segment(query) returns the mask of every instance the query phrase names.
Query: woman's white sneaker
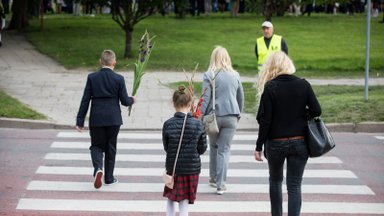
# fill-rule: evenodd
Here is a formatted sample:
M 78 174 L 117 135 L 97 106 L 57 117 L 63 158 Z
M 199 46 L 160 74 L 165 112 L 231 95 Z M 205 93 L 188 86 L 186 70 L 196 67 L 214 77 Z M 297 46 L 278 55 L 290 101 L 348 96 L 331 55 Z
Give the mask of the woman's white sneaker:
M 226 186 L 224 184 L 221 188 L 217 188 L 217 192 L 215 192 L 219 195 L 223 195 L 227 190 Z

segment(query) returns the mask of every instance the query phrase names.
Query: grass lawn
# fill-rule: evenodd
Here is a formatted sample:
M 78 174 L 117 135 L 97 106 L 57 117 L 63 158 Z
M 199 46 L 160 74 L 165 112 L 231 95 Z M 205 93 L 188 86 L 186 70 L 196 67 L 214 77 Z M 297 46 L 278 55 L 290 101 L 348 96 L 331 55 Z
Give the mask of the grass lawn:
M 29 119 L 33 119 L 37 120 L 46 119 L 46 117 L 45 116 L 41 114 L 36 112 L 25 105 L 21 103 L 16 99 L 11 97 L 2 91 L 0 91 L 0 105 L 1 103 L 0 110 L 0 117 L 12 118 Z
M 314 90 L 322 107 L 323 111 L 322 115 L 326 122 L 334 123 L 335 122 L 341 123 L 342 122 L 351 122 L 355 123 L 368 121 L 383 122 L 384 120 L 384 86 L 371 86 L 369 90 L 369 98 L 367 103 L 364 99 L 364 87 L 348 86 L 313 86 Z
M 368 121 L 383 122 L 384 120 L 384 86 L 371 86 L 369 90 L 369 98 L 368 102 L 365 102 L 364 97 L 364 87 L 352 86 L 334 86 L 331 85 L 327 86 L 312 86 L 322 108 L 322 117 L 326 123 L 355 123 Z M 257 110 L 256 103 L 256 90 L 253 83 L 245 82 L 243 84 L 245 100 L 245 105 L 244 112 L 256 114 Z M 200 94 L 201 92 L 201 82 L 195 84 L 195 91 Z M 186 81 L 185 82 L 172 83 L 171 86 L 174 90 L 179 84 L 187 85 Z
M 76 17 L 69 15 L 46 15 L 44 22 L 44 30 L 39 32 L 39 19 L 32 20 L 30 29 L 27 34 L 27 38 L 42 52 L 50 56 L 68 68 L 87 68 L 92 70 L 97 68 L 99 55 L 103 49 L 114 49 L 118 56 L 118 70 L 133 70 L 133 61 L 137 59 L 138 41 L 146 29 L 152 35 L 156 35 L 156 44 L 148 66 L 149 70 L 159 71 L 163 70 L 182 71 L 182 69 L 191 70 L 199 63 L 199 71 L 203 71 L 207 68 L 211 51 L 215 45 L 222 45 L 228 49 L 233 61 L 234 67 L 243 75 L 254 75 L 257 67 L 254 52 L 254 46 L 256 38 L 261 36 L 260 27 L 263 17 L 250 14 L 241 14 L 239 18 L 231 18 L 228 13 L 224 14 L 213 14 L 208 17 L 188 17 L 182 21 L 173 17 L 162 17 L 158 15 L 145 19 L 138 23 L 135 29 L 133 37 L 133 52 L 135 56 L 129 59 L 123 59 L 125 37 L 124 33 L 109 15 L 98 15 L 94 17 Z M 308 77 L 343 77 L 364 77 L 366 24 L 365 15 L 357 13 L 353 16 L 341 14 L 337 16 L 321 14 L 314 14 L 310 17 L 297 17 L 289 16 L 273 18 L 276 34 L 283 35 L 288 44 L 289 54 L 295 63 L 299 76 Z M 372 77 L 383 77 L 384 73 L 384 25 L 379 23 L 377 19 L 372 19 L 371 28 L 371 40 L 370 63 Z
M 140 22 L 135 28 L 133 39 L 133 48 L 134 58 L 123 59 L 125 37 L 124 33 L 109 15 L 104 15 L 75 17 L 70 15 L 49 15 L 45 16 L 43 32 L 39 30 L 39 20 L 35 19 L 31 21 L 31 26 L 27 33 L 27 38 L 43 53 L 47 54 L 69 69 L 82 68 L 93 70 L 99 68 L 98 61 L 101 52 L 105 49 L 112 49 L 117 53 L 118 61 L 117 69 L 127 71 L 133 70 L 133 64 L 137 57 L 139 39 L 146 29 L 152 35 L 156 35 L 156 43 L 147 70 L 158 71 L 192 71 L 197 63 L 199 73 L 207 69 L 211 51 L 215 45 L 222 45 L 227 48 L 231 56 L 234 67 L 243 75 L 255 76 L 257 67 L 254 51 L 254 46 L 256 38 L 261 36 L 260 27 L 264 17 L 250 14 L 242 14 L 237 18 L 231 18 L 228 13 L 197 17 L 191 17 L 181 20 L 170 17 L 152 16 Z M 341 14 L 337 16 L 321 14 L 314 14 L 310 17 L 297 17 L 289 16 L 273 18 L 275 33 L 283 36 L 288 43 L 289 53 L 296 66 L 298 76 L 316 78 L 364 78 L 365 56 L 366 18 L 364 14 L 357 14 L 353 16 Z M 369 101 L 365 102 L 363 96 L 364 92 L 363 87 L 339 86 L 313 86 L 323 109 L 323 117 L 326 122 L 345 122 L 384 121 L 384 86 L 370 87 Z M 379 18 L 373 18 L 371 24 L 370 77 L 384 77 L 384 25 L 379 23 Z M 40 119 L 45 119 L 43 115 L 36 113 L 0 91 L 0 117 L 6 117 Z M 244 83 L 245 99 L 245 112 L 256 113 L 255 90 L 252 83 Z M 197 84 L 196 89 L 201 89 L 201 82 Z

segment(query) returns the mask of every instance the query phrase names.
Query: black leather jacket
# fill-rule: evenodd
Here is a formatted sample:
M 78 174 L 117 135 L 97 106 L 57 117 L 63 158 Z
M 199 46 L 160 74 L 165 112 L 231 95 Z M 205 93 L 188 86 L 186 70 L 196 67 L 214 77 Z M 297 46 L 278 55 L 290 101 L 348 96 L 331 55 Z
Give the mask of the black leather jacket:
M 201 169 L 201 164 L 200 155 L 206 151 L 207 147 L 206 140 L 206 136 L 204 128 L 201 122 L 193 117 L 189 112 L 188 114 L 186 124 L 182 141 L 179 156 L 177 161 L 176 172 L 175 170 L 176 175 L 188 175 L 199 174 Z M 182 128 L 184 120 L 185 114 L 181 112 L 176 112 L 174 116 L 166 121 L 163 126 L 162 136 L 164 149 L 166 153 L 166 161 L 165 165 L 168 173 L 171 174 L 173 169 L 175 159 L 180 138 Z

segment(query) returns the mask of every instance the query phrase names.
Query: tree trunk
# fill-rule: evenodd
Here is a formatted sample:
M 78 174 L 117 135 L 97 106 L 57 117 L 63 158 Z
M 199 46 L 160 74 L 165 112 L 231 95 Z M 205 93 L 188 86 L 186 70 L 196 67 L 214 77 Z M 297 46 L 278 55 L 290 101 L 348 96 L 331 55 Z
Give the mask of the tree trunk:
M 286 5 L 284 1 L 282 1 L 277 5 L 276 6 L 276 15 L 279 16 L 284 16 L 286 8 Z
M 125 48 L 124 57 L 132 57 L 132 39 L 133 27 L 132 29 L 128 28 L 126 28 L 125 31 Z
M 157 12 L 157 6 L 162 5 L 163 1 L 161 0 L 151 0 L 141 1 L 135 0 L 137 1 L 129 0 L 112 0 L 111 2 L 112 18 L 123 30 L 125 33 L 125 46 L 124 57 L 133 57 L 132 50 L 132 35 L 134 30 L 134 26 L 141 20 Z
M 384 23 L 384 10 L 383 13 L 383 18 L 381 22 Z M 383 7 L 383 9 L 384 9 L 384 8 Z
M 270 21 L 272 21 L 273 8 L 273 4 L 272 0 L 266 0 L 265 6 L 265 10 L 264 14 L 265 16 L 265 20 Z
M 185 0 L 174 1 L 175 6 L 175 10 L 176 18 L 183 19 L 186 17 L 187 9 L 187 8 L 191 6 L 189 6 L 189 1 Z
M 40 11 L 39 10 L 40 14 L 39 12 L 40 21 L 40 30 L 42 31 L 44 27 L 44 5 L 43 0 L 40 0 L 40 9 L 39 7 Z
M 28 0 L 13 0 L 12 9 L 12 17 L 10 22 L 9 29 L 16 29 L 21 31 L 23 30 L 29 25 L 28 20 Z

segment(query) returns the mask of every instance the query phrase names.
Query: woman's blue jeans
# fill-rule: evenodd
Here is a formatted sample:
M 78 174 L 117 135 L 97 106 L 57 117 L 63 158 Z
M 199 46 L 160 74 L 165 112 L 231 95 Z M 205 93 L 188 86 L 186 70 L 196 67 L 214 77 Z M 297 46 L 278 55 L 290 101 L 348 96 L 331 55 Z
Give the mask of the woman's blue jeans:
M 299 216 L 301 209 L 301 187 L 303 174 L 308 158 L 308 151 L 306 142 L 303 138 L 298 140 L 268 140 L 266 143 L 266 155 L 268 160 L 269 172 L 270 176 L 269 179 L 270 189 L 269 187 L 270 194 L 271 210 L 272 216 L 282 216 L 283 212 L 282 205 L 283 201 L 282 190 L 284 163 L 287 159 L 286 181 L 288 196 L 288 216 Z

